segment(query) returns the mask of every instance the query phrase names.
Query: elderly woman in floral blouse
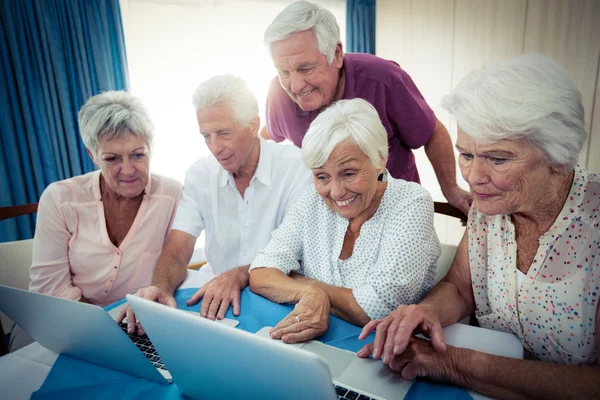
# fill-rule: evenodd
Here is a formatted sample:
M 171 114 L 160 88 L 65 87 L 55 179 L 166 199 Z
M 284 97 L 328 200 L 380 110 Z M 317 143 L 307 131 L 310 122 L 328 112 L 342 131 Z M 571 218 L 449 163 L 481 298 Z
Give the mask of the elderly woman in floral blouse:
M 524 55 L 471 72 L 442 103 L 456 117 L 458 125 L 457 148 L 460 154 L 459 165 L 474 197 L 467 228 L 449 273 L 419 305 L 401 306 L 385 319 L 372 321 L 364 328 L 361 337 L 377 328 L 376 340 L 358 352 L 361 357 L 373 355 L 409 379 L 424 376 L 462 386 L 497 398 L 598 398 L 600 394 L 600 371 L 597 354 L 600 322 L 598 299 L 600 292 L 600 176 L 576 164 L 586 136 L 581 94 L 564 69 L 552 58 L 540 55 Z M 442 328 L 474 313 L 481 327 L 515 333 L 520 338 L 526 353 L 526 360 L 516 360 L 448 346 L 444 342 Z M 416 331 L 429 335 L 431 342 L 411 336 Z

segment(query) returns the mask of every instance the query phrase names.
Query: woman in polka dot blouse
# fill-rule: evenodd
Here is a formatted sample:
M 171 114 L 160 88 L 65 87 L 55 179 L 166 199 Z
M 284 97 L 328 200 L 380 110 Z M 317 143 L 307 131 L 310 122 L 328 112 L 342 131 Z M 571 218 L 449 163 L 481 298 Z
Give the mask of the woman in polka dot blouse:
M 294 204 L 266 247 L 258 253 L 250 268 L 250 289 L 276 302 L 296 304 L 295 309 L 272 330 L 271 336 L 289 343 L 309 340 L 327 331 L 330 313 L 362 326 L 372 319 L 386 316 L 399 305 L 418 303 L 434 284 L 437 260 L 441 250 L 433 225 L 433 202 L 428 192 L 421 185 L 389 177 L 385 167 L 388 156 L 388 137 L 376 111 L 365 99 L 340 100 L 320 114 L 312 123 L 303 141 L 302 160 L 313 171 L 314 183 Z
M 424 376 L 462 386 L 497 398 L 600 398 L 600 371 L 597 354 L 600 319 L 597 300 L 600 293 L 600 176 L 576 164 L 586 137 L 581 94 L 562 66 L 548 56 L 530 53 L 471 72 L 443 101 L 443 106 L 457 118 L 459 167 L 474 196 L 467 228 L 449 273 L 420 304 L 397 309 L 385 320 L 371 321 L 363 330 L 362 337 L 377 328 L 377 339 L 358 353 L 362 358 L 372 354 L 409 379 Z M 445 345 L 441 328 L 474 314 L 483 328 L 512 332 L 520 338 L 525 351 L 525 360 L 515 360 Z M 412 337 L 413 330 L 428 333 L 431 342 Z

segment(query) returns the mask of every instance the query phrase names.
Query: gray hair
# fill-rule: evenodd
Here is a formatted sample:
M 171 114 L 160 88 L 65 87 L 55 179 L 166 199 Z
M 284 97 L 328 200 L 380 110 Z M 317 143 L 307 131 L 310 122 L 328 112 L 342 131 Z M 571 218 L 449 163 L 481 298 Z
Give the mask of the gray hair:
M 78 113 L 78 120 L 82 139 L 86 147 L 92 154 L 97 155 L 99 142 L 104 139 L 111 140 L 121 138 L 131 134 L 144 140 L 150 152 L 152 150 L 154 134 L 154 127 L 145 106 L 136 96 L 124 91 L 107 91 L 89 98 Z
M 271 55 L 271 45 L 273 42 L 287 39 L 293 33 L 312 30 L 316 36 L 318 47 L 320 52 L 327 57 L 327 61 L 329 65 L 333 62 L 337 45 L 340 40 L 340 30 L 334 15 L 329 11 L 315 4 L 305 1 L 298 1 L 290 5 L 277 15 L 273 21 L 267 28 L 264 34 L 264 42 Z
M 377 169 L 386 166 L 381 164 L 388 159 L 388 141 L 387 132 L 381 121 L 375 108 L 368 102 L 359 98 L 348 100 L 339 100 L 318 115 L 311 124 L 303 140 L 301 154 L 304 164 L 309 168 L 320 168 L 325 164 L 336 147 L 343 142 L 355 143 Z
M 193 96 L 192 102 L 197 112 L 203 110 L 213 107 L 229 107 L 237 123 L 246 126 L 254 118 L 258 116 L 258 104 L 256 98 L 244 80 L 238 77 L 231 75 L 219 75 L 210 78 L 201 83 L 196 90 Z
M 493 64 L 471 72 L 463 78 L 456 88 L 442 99 L 442 107 L 455 116 L 459 126 L 474 139 L 489 143 L 505 139 L 514 139 L 525 138 L 541 151 L 549 165 L 568 165 L 564 172 L 570 172 L 575 166 L 587 136 L 584 125 L 584 112 L 580 92 L 563 67 L 553 58 L 539 54 L 526 54 Z

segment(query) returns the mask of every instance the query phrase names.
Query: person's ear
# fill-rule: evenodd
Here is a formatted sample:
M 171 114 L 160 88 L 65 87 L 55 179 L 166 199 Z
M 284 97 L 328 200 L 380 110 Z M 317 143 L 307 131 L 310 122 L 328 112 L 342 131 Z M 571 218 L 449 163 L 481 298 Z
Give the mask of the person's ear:
M 338 69 L 342 67 L 343 63 L 343 46 L 341 42 L 338 42 L 335 50 L 333 63 Z
M 258 116 L 256 116 L 249 122 L 248 127 L 251 132 L 253 137 L 257 137 L 260 127 L 260 117 Z
M 99 163 L 94 156 L 91 151 L 87 148 L 86 147 L 86 151 L 88 155 L 92 161 L 96 166 L 100 167 Z
M 551 168 L 551 172 L 554 173 L 560 174 L 564 173 L 567 167 L 567 164 L 556 164 L 549 167 Z

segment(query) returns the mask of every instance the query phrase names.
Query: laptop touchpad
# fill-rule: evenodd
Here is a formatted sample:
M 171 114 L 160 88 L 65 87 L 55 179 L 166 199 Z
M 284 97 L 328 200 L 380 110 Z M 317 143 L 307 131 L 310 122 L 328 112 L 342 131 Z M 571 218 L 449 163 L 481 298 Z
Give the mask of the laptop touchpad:
M 335 379 L 339 378 L 353 360 L 357 357 L 355 353 L 333 347 L 317 341 L 313 341 L 305 344 L 302 349 L 311 352 L 324 358 L 328 365 L 333 378 Z
M 363 359 L 355 357 L 350 365 L 338 380 L 340 383 L 344 383 L 364 390 L 378 396 L 390 399 L 395 399 L 402 398 L 411 386 L 412 381 L 403 379 L 400 373 L 393 371 L 379 360 L 374 360 L 370 358 Z

